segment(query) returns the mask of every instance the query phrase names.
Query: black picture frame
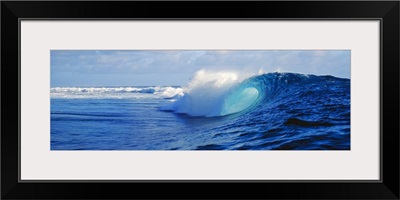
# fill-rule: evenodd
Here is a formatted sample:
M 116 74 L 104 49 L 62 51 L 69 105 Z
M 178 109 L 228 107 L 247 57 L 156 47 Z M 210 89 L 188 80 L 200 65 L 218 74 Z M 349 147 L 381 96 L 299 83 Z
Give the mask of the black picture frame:
M 170 2 L 162 1 L 158 2 L 152 1 L 145 2 L 133 1 L 62 1 L 58 2 L 46 1 L 1 1 L 1 10 L 1 108 L 1 199 L 211 199 L 365 199 L 399 199 L 399 53 L 399 1 L 256 1 L 252 2 L 226 1 L 214 2 L 208 1 L 196 2 L 182 1 Z M 180 181 L 106 182 L 86 181 L 34 182 L 19 182 L 19 133 L 21 129 L 19 121 L 21 109 L 20 98 L 19 49 L 19 31 L 20 19 L 131 19 L 175 19 L 179 20 L 248 19 L 334 19 L 338 20 L 357 19 L 381 19 L 381 120 L 381 181 L 375 182 L 364 181 L 350 182 L 343 181 L 327 182 L 295 182 L 277 181 L 273 182 L 255 181 Z

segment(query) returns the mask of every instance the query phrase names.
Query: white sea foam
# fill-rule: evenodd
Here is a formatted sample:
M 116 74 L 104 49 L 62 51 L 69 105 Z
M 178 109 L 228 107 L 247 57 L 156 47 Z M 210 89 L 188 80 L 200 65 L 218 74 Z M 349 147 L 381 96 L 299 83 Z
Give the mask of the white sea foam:
M 235 87 L 245 79 L 249 77 L 249 74 L 241 74 L 237 72 L 229 71 L 220 71 L 216 72 L 212 71 L 201 70 L 196 72 L 194 76 L 187 86 L 183 88 L 184 95 L 175 102 L 160 108 L 163 110 L 169 110 L 178 113 L 184 113 L 193 116 L 216 116 L 225 115 L 241 111 L 251 105 L 258 96 L 258 92 L 251 89 L 247 90 L 244 89 L 236 92 L 234 91 Z
M 155 93 L 165 98 L 174 99 L 181 97 L 184 95 L 183 90 L 182 88 L 168 87 L 161 89 Z
M 52 98 L 118 98 L 116 99 L 125 98 L 178 98 L 184 94 L 182 88 L 176 87 L 54 87 L 50 89 L 50 93 Z

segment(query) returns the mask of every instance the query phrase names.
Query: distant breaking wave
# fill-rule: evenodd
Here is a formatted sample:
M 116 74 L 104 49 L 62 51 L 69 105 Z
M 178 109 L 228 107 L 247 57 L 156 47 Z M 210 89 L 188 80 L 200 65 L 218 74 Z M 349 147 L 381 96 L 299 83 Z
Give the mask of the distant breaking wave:
M 179 87 L 173 87 L 167 86 L 169 87 L 54 87 L 50 89 L 51 97 L 54 98 L 127 98 L 142 97 L 144 96 L 139 96 L 134 94 L 154 94 L 159 97 L 164 98 L 178 98 L 183 95 L 183 90 Z

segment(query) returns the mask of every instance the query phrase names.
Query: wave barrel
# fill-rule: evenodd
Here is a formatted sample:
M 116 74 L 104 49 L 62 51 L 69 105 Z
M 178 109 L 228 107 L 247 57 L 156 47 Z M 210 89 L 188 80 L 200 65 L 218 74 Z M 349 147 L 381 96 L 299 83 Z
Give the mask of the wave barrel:
M 236 113 L 242 111 L 243 111 L 253 105 L 256 100 L 257 100 L 259 93 L 257 89 L 253 87 L 251 87 L 243 90 L 237 91 L 235 91 L 231 94 L 226 97 L 221 113 L 221 115 L 226 115 Z

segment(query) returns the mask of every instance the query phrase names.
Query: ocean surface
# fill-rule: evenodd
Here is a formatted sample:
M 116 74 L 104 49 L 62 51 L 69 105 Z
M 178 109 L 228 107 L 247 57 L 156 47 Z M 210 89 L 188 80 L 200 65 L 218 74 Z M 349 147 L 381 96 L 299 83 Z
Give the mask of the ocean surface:
M 54 87 L 50 88 L 51 100 L 51 150 L 350 150 L 350 79 L 337 78 L 332 76 L 321 76 L 290 73 L 272 73 L 243 77 L 238 74 L 229 72 L 211 73 L 201 71 L 196 73 L 192 80 L 185 86 L 75 87 Z

